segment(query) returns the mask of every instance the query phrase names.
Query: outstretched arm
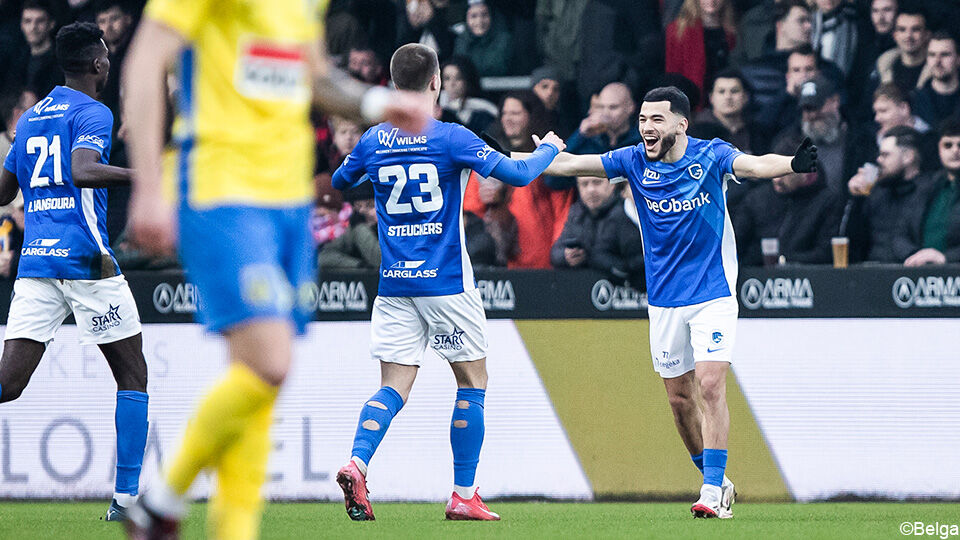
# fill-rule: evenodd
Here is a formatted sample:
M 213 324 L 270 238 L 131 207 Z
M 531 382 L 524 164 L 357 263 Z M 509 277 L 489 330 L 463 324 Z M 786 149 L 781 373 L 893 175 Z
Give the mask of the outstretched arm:
M 493 170 L 491 176 L 508 184 L 519 187 L 526 186 L 543 173 L 554 159 L 565 146 L 563 141 L 551 131 L 541 140 L 536 138 L 538 146 L 534 152 L 521 159 L 501 158 Z
M 792 173 L 816 172 L 817 148 L 809 138 L 805 138 L 798 148 L 794 156 L 787 156 L 775 154 L 768 154 L 760 156 L 755 156 L 747 154 L 742 154 L 736 157 L 733 162 L 733 171 L 736 176 L 759 178 L 773 178 Z
M 557 176 L 584 176 L 607 177 L 600 155 L 596 154 L 577 155 L 561 152 L 556 157 L 544 171 L 545 174 Z M 509 156 L 514 159 L 524 159 L 532 154 L 513 152 Z

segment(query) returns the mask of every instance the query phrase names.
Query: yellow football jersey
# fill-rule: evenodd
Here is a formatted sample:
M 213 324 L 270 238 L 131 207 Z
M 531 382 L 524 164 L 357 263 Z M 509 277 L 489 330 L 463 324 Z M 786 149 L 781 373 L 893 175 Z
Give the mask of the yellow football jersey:
M 204 207 L 234 204 L 279 207 L 302 204 L 311 200 L 314 140 L 309 120 L 311 85 L 307 48 L 321 36 L 321 19 L 327 0 L 150 0 L 146 8 L 146 16 L 179 32 L 189 43 L 180 60 L 177 112 L 173 136 L 178 153 L 172 176 L 192 207 Z

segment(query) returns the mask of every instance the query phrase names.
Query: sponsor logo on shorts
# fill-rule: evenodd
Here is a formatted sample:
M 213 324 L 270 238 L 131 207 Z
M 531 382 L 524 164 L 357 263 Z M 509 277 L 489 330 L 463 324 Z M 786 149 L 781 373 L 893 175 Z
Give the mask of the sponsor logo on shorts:
M 39 238 L 33 240 L 25 247 L 21 248 L 21 256 L 59 257 L 64 258 L 69 257 L 70 248 L 52 248 L 61 241 L 58 239 L 53 239 Z
M 25 209 L 27 213 L 42 211 L 57 210 L 66 210 L 76 208 L 76 201 L 74 197 L 49 197 L 31 200 Z
M 494 311 L 511 311 L 515 309 L 516 305 L 516 297 L 511 280 L 477 280 L 477 286 L 480 292 L 483 304 L 485 310 Z
M 634 311 L 648 308 L 646 293 L 641 293 L 631 287 L 616 285 L 605 279 L 601 279 L 594 284 L 591 293 L 591 299 L 595 308 L 600 311 Z
M 409 224 L 388 226 L 387 233 L 389 237 L 413 237 L 418 236 L 441 235 L 443 232 L 443 223 L 423 223 L 421 224 Z
M 454 331 L 448 334 L 439 334 L 434 337 L 431 347 L 435 350 L 453 350 L 458 351 L 463 348 L 463 331 L 455 327 Z
M 421 270 L 420 268 L 425 262 L 423 259 L 418 261 L 398 261 L 389 268 L 382 271 L 382 277 L 389 278 L 411 279 L 430 278 L 436 278 L 438 273 L 438 268 L 426 269 Z
M 750 278 L 744 282 L 740 292 L 741 301 L 746 308 L 751 310 L 764 309 L 812 309 L 814 305 L 814 292 L 808 278 L 771 278 L 761 281 L 755 278 Z
M 156 310 L 162 314 L 175 313 L 179 314 L 196 313 L 199 307 L 199 293 L 196 286 L 191 283 L 178 283 L 175 286 L 165 282 L 157 285 L 154 290 L 153 295 L 153 303 Z
M 123 320 L 119 313 L 119 305 L 114 307 L 111 303 L 107 312 L 101 315 L 95 316 L 91 318 L 92 330 L 95 333 L 101 333 L 120 325 Z
M 912 307 L 925 308 L 960 307 L 960 276 L 933 276 L 921 277 L 914 280 L 906 276 L 898 278 L 894 283 L 892 290 L 892 297 L 897 306 L 903 309 Z
M 681 363 L 679 358 L 671 360 L 669 358 L 669 351 L 662 351 L 662 357 L 657 359 L 657 363 L 660 368 L 666 369 L 678 366 Z

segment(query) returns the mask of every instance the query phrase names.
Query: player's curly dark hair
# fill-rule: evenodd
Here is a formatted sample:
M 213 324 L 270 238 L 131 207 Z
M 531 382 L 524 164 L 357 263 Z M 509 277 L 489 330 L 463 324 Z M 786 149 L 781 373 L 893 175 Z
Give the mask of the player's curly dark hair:
M 690 101 L 685 93 L 675 86 L 668 86 L 655 88 L 647 92 L 643 100 L 645 102 L 655 102 L 666 101 L 670 103 L 670 111 L 689 119 L 691 114 L 691 108 Z
M 90 63 L 98 56 L 103 53 L 103 45 L 102 41 L 103 33 L 96 24 L 89 22 L 76 22 L 61 28 L 56 36 L 56 54 L 60 67 L 65 73 L 78 74 L 88 72 Z

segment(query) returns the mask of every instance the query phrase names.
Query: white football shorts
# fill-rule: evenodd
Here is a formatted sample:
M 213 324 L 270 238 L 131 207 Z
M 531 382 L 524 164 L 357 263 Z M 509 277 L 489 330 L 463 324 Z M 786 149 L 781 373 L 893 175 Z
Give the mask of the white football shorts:
M 474 289 L 453 295 L 424 297 L 391 297 L 377 296 L 373 305 L 371 335 L 371 354 L 374 359 L 386 362 L 417 366 L 421 365 L 424 351 L 428 346 L 449 362 L 475 361 L 487 357 L 486 318 L 479 290 Z
M 63 280 L 52 278 L 18 278 L 14 285 L 14 296 L 11 302 L 4 340 L 23 338 L 49 344 L 67 316 L 72 312 L 79 330 L 79 340 L 81 344 L 103 344 L 115 342 L 135 335 L 141 332 L 140 318 L 134 299 L 124 276 L 120 275 L 100 280 Z
M 739 306 L 735 297 L 730 296 L 688 306 L 666 307 L 649 306 L 650 338 L 651 354 L 655 370 L 664 378 L 678 377 L 695 369 L 695 362 L 712 361 L 731 362 L 736 333 Z

